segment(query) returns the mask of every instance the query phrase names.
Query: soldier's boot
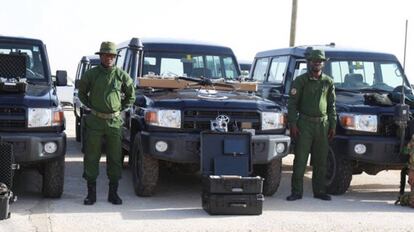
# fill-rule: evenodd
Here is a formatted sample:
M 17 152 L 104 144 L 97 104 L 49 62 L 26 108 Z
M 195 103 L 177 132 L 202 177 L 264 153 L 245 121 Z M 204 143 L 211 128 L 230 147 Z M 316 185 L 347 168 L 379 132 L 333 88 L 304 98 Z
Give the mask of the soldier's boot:
M 287 197 L 286 200 L 289 201 L 293 201 L 297 200 L 302 199 L 302 195 L 301 194 L 293 193 Z
M 110 182 L 109 184 L 108 201 L 115 205 L 121 205 L 122 203 L 122 199 L 118 196 L 117 192 L 118 188 L 118 182 Z
M 88 192 L 87 196 L 84 200 L 84 205 L 93 205 L 96 201 L 96 182 L 88 182 L 87 184 Z

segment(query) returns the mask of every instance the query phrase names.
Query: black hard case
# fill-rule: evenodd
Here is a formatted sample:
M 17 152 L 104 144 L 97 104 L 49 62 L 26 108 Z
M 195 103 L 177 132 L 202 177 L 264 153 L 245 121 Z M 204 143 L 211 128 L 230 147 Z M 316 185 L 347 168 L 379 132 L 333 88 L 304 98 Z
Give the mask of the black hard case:
M 202 182 L 203 192 L 207 193 L 216 194 L 261 194 L 263 187 L 263 178 L 259 177 L 260 176 L 254 177 L 250 177 L 232 176 L 224 175 L 220 176 L 216 175 L 212 175 L 203 177 Z
M 201 173 L 204 175 L 230 175 L 249 176 L 252 171 L 252 155 L 251 134 L 242 132 L 241 133 L 227 132 L 226 133 L 206 131 L 201 133 Z
M 10 199 L 12 196 L 11 190 L 10 192 L 9 190 L 6 192 L 0 193 L 0 220 L 2 220 L 10 218 L 10 209 L 9 205 L 10 203 Z
M 262 194 L 216 194 L 202 193 L 202 206 L 205 211 L 212 215 L 258 215 L 262 214 L 262 210 L 264 198 Z

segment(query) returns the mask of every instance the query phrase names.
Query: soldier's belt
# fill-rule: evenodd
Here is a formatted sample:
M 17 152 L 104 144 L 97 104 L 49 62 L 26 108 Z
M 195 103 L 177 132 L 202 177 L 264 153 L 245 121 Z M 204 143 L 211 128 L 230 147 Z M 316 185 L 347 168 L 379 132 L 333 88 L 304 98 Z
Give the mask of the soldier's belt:
M 327 120 L 327 116 L 325 115 L 326 116 L 316 117 L 308 116 L 304 114 L 300 114 L 299 117 L 300 118 L 301 118 L 308 121 L 317 123 L 322 122 Z
M 96 116 L 103 119 L 112 119 L 120 115 L 120 112 L 119 111 L 111 113 L 104 113 L 98 112 L 92 109 L 91 108 L 91 113 Z

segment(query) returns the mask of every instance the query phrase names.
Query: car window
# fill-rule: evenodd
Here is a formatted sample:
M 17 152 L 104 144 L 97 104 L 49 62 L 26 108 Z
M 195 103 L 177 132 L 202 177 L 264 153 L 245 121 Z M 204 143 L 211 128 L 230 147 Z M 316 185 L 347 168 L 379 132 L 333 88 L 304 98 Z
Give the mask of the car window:
M 3 43 L 5 44 L 0 43 L 0 54 L 9 55 L 17 55 L 25 57 L 26 65 L 26 72 L 24 77 L 28 79 L 43 81 L 47 79 L 45 76 L 45 72 L 44 68 L 45 66 L 44 62 L 42 58 L 41 48 L 39 46 L 20 44 L 13 44 Z
M 82 68 L 83 66 L 81 61 L 78 65 L 75 78 L 77 79 L 75 80 L 79 80 L 82 72 Z
M 236 67 L 234 62 L 232 58 L 233 57 L 225 57 L 223 60 L 225 71 L 225 76 L 232 79 L 237 77 L 238 75 Z
M 267 57 L 265 58 L 260 58 L 256 60 L 256 64 L 255 65 L 253 74 L 252 78 L 257 81 L 262 82 L 265 80 L 266 70 L 269 62 L 269 58 Z
M 144 52 L 143 76 L 147 75 L 174 76 L 202 77 L 213 78 L 220 78 L 233 79 L 239 76 L 238 66 L 237 68 L 234 57 L 223 55 L 218 55 L 182 53 L 152 52 Z
M 220 78 L 223 77 L 221 68 L 220 57 L 218 56 L 206 56 L 206 60 L 207 68 L 212 71 L 212 76 Z
M 326 65 L 332 73 L 328 73 L 334 80 L 335 86 L 337 87 L 356 90 L 370 87 L 379 88 L 388 91 L 392 91 L 396 87 L 402 84 L 402 72 L 399 66 L 394 62 L 372 61 L 350 60 L 336 60 L 332 61 L 328 61 Z
M 301 61 L 303 60 L 298 60 L 295 66 L 294 77 L 293 75 L 293 80 L 297 78 L 296 77 L 303 74 L 307 72 L 307 65 L 305 60 Z
M 124 49 L 122 49 L 119 51 L 118 52 L 119 57 L 118 55 L 116 62 L 116 66 L 122 69 L 123 67 L 126 56 L 126 52 L 127 50 L 125 47 Z
M 272 58 L 271 65 L 270 65 L 268 81 L 269 82 L 281 83 L 283 81 L 285 72 L 287 67 L 288 57 L 286 56 L 279 56 L 281 57 L 276 57 Z

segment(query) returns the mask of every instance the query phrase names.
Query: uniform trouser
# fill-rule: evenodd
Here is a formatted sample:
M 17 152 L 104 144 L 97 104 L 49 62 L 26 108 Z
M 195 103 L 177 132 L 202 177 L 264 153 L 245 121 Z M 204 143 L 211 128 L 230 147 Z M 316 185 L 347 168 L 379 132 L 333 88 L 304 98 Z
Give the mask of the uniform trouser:
M 121 128 L 122 122 L 120 118 L 110 119 L 102 119 L 92 115 L 85 116 L 85 124 L 86 128 L 85 132 L 86 136 L 84 162 L 84 170 L 83 177 L 89 182 L 95 182 L 99 174 L 99 163 L 102 151 L 102 143 L 104 137 L 105 139 L 105 144 L 104 144 L 107 162 L 107 175 L 110 182 L 116 182 L 121 178 L 122 168 L 121 134 Z
M 299 119 L 297 124 L 300 134 L 296 141 L 295 148 L 295 154 L 291 184 L 292 184 L 292 193 L 303 195 L 303 179 L 308 159 L 309 153 L 311 153 L 311 163 L 313 167 L 312 178 L 313 195 L 326 193 L 326 180 L 327 158 L 329 146 L 328 137 L 328 129 L 329 125 L 327 120 L 320 122 L 311 122 L 304 119 Z

